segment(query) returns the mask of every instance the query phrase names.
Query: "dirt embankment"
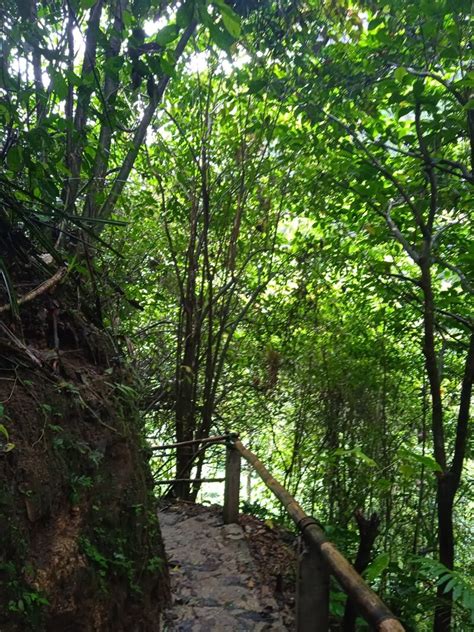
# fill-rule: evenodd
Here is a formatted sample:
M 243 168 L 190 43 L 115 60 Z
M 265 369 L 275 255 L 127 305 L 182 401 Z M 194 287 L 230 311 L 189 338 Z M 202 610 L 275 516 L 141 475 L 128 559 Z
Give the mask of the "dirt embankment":
M 7 632 L 25 630 L 107 632 L 158 630 L 161 610 L 169 595 L 168 579 L 147 462 L 148 456 L 141 437 L 131 375 L 119 360 L 111 342 L 78 308 L 75 290 L 67 281 L 20 307 L 21 319 L 13 318 L 8 310 L 0 313 L 0 612 L 0 631 Z

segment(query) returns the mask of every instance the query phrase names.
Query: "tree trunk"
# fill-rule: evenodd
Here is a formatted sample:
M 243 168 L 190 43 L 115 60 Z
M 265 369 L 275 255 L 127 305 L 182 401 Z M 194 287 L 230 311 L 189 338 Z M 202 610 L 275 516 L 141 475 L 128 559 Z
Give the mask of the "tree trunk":
M 354 567 L 360 575 L 367 567 L 370 561 L 372 548 L 375 540 L 379 532 L 380 517 L 375 512 L 367 519 L 359 508 L 354 514 L 358 525 L 359 533 L 359 545 Z M 343 632 L 355 632 L 356 628 L 357 609 L 353 601 L 348 598 L 346 603 L 342 626 Z
M 176 398 L 175 417 L 176 439 L 177 443 L 194 440 L 195 424 L 195 382 L 197 378 L 197 355 L 199 344 L 199 328 L 197 324 L 197 312 L 196 279 L 198 264 L 196 249 L 198 216 L 199 210 L 197 200 L 193 200 L 190 215 L 190 233 L 187 252 L 186 288 L 181 300 L 182 319 L 184 324 L 179 334 L 181 338 L 178 342 L 178 350 L 176 372 Z M 194 450 L 192 446 L 177 446 L 176 455 L 176 479 L 190 478 Z M 183 481 L 173 485 L 173 490 L 176 496 L 186 500 L 190 498 L 190 483 Z
M 193 457 L 193 447 L 189 445 L 178 446 L 176 450 L 176 478 L 189 479 L 191 474 Z M 178 442 L 191 440 L 193 439 L 192 424 L 191 402 L 188 400 L 183 408 L 181 413 L 176 420 L 176 436 Z M 176 497 L 186 500 L 190 500 L 190 483 L 185 481 L 179 481 L 173 485 L 173 492 Z
M 449 473 L 447 466 L 444 430 L 443 407 L 441 393 L 441 379 L 436 352 L 435 333 L 434 300 L 432 288 L 430 252 L 430 245 L 426 244 L 425 252 L 419 263 L 421 272 L 421 283 L 424 299 L 424 330 L 423 351 L 425 358 L 425 366 L 430 389 L 431 401 L 432 431 L 434 454 L 435 459 L 443 470 L 438 474 L 437 489 L 438 550 L 440 562 L 446 565 L 448 569 L 452 569 L 454 560 L 453 513 L 453 498 L 448 481 Z M 452 605 L 452 593 L 443 594 L 442 588 L 438 588 L 437 596 L 443 600 L 436 606 L 433 627 L 434 632 L 449 632 L 450 628 Z
M 452 477 L 450 473 L 439 476 L 437 484 L 437 508 L 438 530 L 439 561 L 449 569 L 453 569 L 454 563 L 454 541 L 453 518 L 453 506 L 456 489 L 453 485 L 453 481 Z M 439 602 L 435 610 L 434 624 L 433 627 L 434 632 L 448 632 L 451 628 L 452 602 L 452 590 L 444 594 L 444 584 L 437 588 L 437 597 Z
M 195 375 L 195 342 L 191 326 L 186 326 L 185 331 L 187 338 L 185 343 L 182 364 L 178 372 L 177 396 L 175 413 L 176 429 L 176 439 L 178 443 L 193 440 L 195 427 L 194 385 Z M 176 478 L 181 479 L 190 478 L 194 451 L 193 445 L 177 446 L 176 455 Z M 190 483 L 182 481 L 173 485 L 173 490 L 176 496 L 186 500 L 190 500 Z
M 453 509 L 455 497 L 460 484 L 467 443 L 468 424 L 474 374 L 474 334 L 471 334 L 465 365 L 464 375 L 462 384 L 455 443 L 455 451 L 451 467 L 446 473 L 439 476 L 437 483 L 437 507 L 438 529 L 439 557 L 440 562 L 450 570 L 454 569 L 455 545 L 453 523 Z M 440 602 L 435 611 L 434 626 L 434 632 L 448 632 L 451 628 L 452 604 L 453 595 L 451 591 L 444 593 L 444 585 L 438 587 L 437 596 Z

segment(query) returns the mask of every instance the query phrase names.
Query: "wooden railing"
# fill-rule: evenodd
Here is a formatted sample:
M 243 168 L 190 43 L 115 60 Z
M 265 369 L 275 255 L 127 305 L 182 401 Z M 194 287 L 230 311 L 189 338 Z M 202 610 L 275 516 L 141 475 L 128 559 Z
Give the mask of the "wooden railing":
M 213 437 L 200 441 L 186 442 L 197 444 L 212 444 L 221 443 L 227 445 L 223 517 L 226 524 L 239 522 L 239 505 L 241 458 L 245 459 L 258 474 L 264 483 L 283 505 L 300 532 L 304 547 L 300 554 L 297 579 L 296 622 L 297 632 L 326 632 L 329 628 L 329 578 L 332 574 L 355 605 L 360 615 L 378 632 L 404 632 L 403 626 L 378 596 L 367 584 L 348 561 L 326 537 L 322 528 L 314 518 L 305 513 L 301 506 L 271 474 L 257 457 L 241 443 L 237 434 L 232 433 L 224 436 Z M 174 448 L 177 443 L 151 448 L 155 450 Z M 201 479 L 212 483 L 223 479 Z M 192 479 L 186 479 L 190 482 L 197 482 Z

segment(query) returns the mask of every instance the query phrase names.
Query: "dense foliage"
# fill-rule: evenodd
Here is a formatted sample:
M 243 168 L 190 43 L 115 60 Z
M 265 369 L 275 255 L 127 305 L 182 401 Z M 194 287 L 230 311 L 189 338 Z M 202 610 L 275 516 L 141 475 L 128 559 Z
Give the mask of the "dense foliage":
M 21 2 L 2 5 L 1 93 L 0 266 L 13 319 L 21 302 L 8 263 L 8 252 L 35 242 L 51 255 L 50 264 L 39 258 L 36 265 L 49 277 L 65 261 L 79 283 L 90 283 L 96 292 L 95 315 L 138 369 L 143 384 L 142 407 L 151 435 L 161 441 L 200 438 L 229 430 L 238 431 L 305 507 L 320 519 L 349 557 L 358 549 L 354 510 L 379 513 L 380 527 L 366 576 L 411 630 L 466 630 L 474 613 L 472 453 L 468 430 L 474 362 L 472 207 L 474 175 L 474 79 L 470 1 L 436 0 L 237 2 L 186 0 L 182 2 L 78 0 L 71 2 Z M 176 454 L 175 473 L 182 477 L 212 469 L 202 454 L 187 447 Z M 265 516 L 279 511 L 249 472 L 247 507 Z M 180 485 L 175 492 L 195 498 L 200 488 Z M 342 615 L 340 595 L 334 593 L 333 613 Z

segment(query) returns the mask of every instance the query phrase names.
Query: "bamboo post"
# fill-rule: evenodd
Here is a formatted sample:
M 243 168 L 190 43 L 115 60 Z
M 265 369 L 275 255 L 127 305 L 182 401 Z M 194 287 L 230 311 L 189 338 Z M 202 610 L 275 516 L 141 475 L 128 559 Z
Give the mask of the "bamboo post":
M 303 537 L 300 536 L 299 541 L 300 552 L 298 558 L 298 566 L 296 600 L 296 632 L 328 632 L 329 628 L 329 575 L 327 566 L 316 546 L 305 543 Z
M 232 445 L 227 445 L 225 481 L 224 504 L 223 512 L 224 524 L 238 523 L 239 515 L 240 472 L 241 466 L 241 457 L 239 451 Z
M 237 439 L 234 445 L 240 453 L 253 467 L 266 485 L 282 503 L 299 529 L 303 532 L 305 538 L 308 543 L 313 543 L 319 550 L 328 567 L 329 572 L 334 575 L 345 592 L 355 603 L 362 616 L 379 632 L 405 632 L 404 628 L 398 620 L 372 589 L 365 582 L 348 561 L 331 542 L 327 540 L 323 531 L 313 518 L 307 515 L 302 508 L 286 489 L 276 480 L 253 453 L 243 446 L 241 442 Z

